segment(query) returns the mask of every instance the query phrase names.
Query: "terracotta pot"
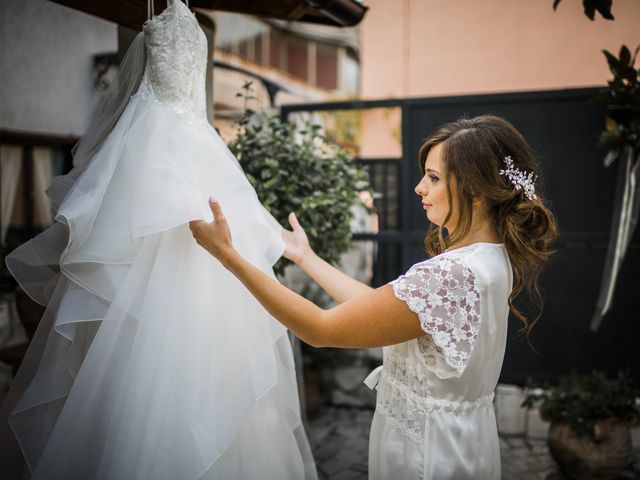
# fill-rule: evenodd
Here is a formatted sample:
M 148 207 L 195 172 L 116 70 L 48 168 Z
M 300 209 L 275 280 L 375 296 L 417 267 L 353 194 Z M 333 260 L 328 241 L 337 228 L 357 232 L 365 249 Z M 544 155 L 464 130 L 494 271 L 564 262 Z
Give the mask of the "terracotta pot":
M 579 480 L 600 480 L 615 479 L 632 460 L 632 451 L 631 434 L 628 425 L 616 419 L 611 418 L 598 421 L 595 425 L 593 435 L 578 436 L 565 422 L 552 422 L 549 432 L 548 441 L 550 452 L 563 474 L 572 479 Z

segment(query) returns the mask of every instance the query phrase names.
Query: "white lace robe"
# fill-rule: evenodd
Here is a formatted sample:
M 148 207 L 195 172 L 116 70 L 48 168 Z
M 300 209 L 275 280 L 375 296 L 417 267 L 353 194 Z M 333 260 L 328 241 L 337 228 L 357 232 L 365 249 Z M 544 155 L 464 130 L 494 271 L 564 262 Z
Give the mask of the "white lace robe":
M 371 387 L 377 387 L 377 404 L 370 435 L 369 476 L 371 480 L 394 479 L 500 479 L 500 457 L 496 423 L 492 400 L 502 364 L 506 341 L 508 311 L 507 300 L 512 287 L 512 270 L 503 244 L 477 243 L 444 253 L 415 265 L 404 275 L 391 282 L 396 297 L 404 301 L 417 317 L 426 335 L 404 343 L 384 348 L 384 363 L 364 381 Z

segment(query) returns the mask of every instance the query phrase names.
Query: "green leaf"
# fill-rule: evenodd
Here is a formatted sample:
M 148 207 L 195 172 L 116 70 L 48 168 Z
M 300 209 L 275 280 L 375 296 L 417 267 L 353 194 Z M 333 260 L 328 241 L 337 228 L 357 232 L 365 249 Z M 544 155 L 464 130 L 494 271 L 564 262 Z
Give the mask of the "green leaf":
M 630 64 L 632 67 L 635 63 L 637 56 L 640 51 L 640 44 L 639 44 L 634 51 L 633 57 L 631 62 L 630 63 Z M 640 74 L 640 71 L 639 72 Z
M 583 5 L 584 9 L 584 13 L 589 19 L 593 21 L 595 17 L 595 7 L 592 2 L 588 1 L 589 0 L 584 0 Z
M 595 18 L 595 12 L 597 11 L 604 18 L 608 20 L 614 20 L 614 17 L 611 12 L 612 0 L 583 0 L 583 5 L 584 13 L 592 22 Z M 561 0 L 554 0 L 553 6 L 553 10 L 556 10 Z
M 608 20 L 615 20 L 611 12 L 612 0 L 583 0 L 584 13 L 592 22 L 595 18 L 595 12 L 597 11 L 604 18 Z
M 611 12 L 612 4 L 612 0 L 593 0 L 596 5 L 596 8 L 603 18 L 610 20 L 614 20 L 614 17 Z
M 273 173 L 271 170 L 267 169 L 262 169 L 260 172 L 260 176 L 261 180 L 265 180 L 271 178 L 273 174 Z
M 279 167 L 279 162 L 276 160 L 272 158 L 268 158 L 266 159 L 265 160 L 265 166 L 271 169 L 278 169 Z
M 604 54 L 607 60 L 609 67 L 610 70 L 615 77 L 619 77 L 619 72 L 621 67 L 620 62 L 613 54 L 606 50 L 603 50 L 603 54 Z
M 620 50 L 619 57 L 619 62 L 622 64 L 626 66 L 630 66 L 631 64 L 631 54 L 629 50 L 626 45 L 623 45 Z
M 246 174 L 246 175 L 249 181 L 255 189 L 257 182 L 254 176 L 249 173 Z

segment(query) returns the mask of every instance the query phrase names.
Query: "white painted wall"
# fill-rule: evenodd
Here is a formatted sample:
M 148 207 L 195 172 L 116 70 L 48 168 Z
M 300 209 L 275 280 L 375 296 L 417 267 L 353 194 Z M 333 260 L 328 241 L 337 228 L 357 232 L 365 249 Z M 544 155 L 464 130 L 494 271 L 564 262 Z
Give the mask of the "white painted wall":
M 81 135 L 86 128 L 91 114 L 93 91 L 93 55 L 117 51 L 117 26 L 112 23 L 45 0 L 0 0 L 0 129 L 59 135 Z

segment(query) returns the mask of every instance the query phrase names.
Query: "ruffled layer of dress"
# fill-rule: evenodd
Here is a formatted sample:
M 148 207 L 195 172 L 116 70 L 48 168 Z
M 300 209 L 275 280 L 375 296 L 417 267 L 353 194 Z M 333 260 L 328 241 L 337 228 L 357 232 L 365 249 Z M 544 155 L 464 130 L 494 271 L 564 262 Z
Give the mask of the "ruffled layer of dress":
M 251 297 L 241 283 L 193 240 L 187 224 L 192 219 L 213 220 L 207 200 L 211 194 L 222 203 L 237 249 L 251 262 L 273 276 L 271 266 L 283 251 L 279 225 L 263 208 L 237 162 L 212 127 L 200 117 L 173 107 L 141 89 L 129 102 L 117 124 L 88 165 L 56 180 L 48 192 L 58 209 L 55 225 L 8 256 L 7 265 L 26 292 L 48 308 L 2 410 L 18 443 L 3 446 L 5 475 L 17 475 L 20 467 L 8 459 L 20 449 L 34 478 L 86 479 L 313 478 L 316 472 L 301 425 L 293 360 L 286 330 Z

